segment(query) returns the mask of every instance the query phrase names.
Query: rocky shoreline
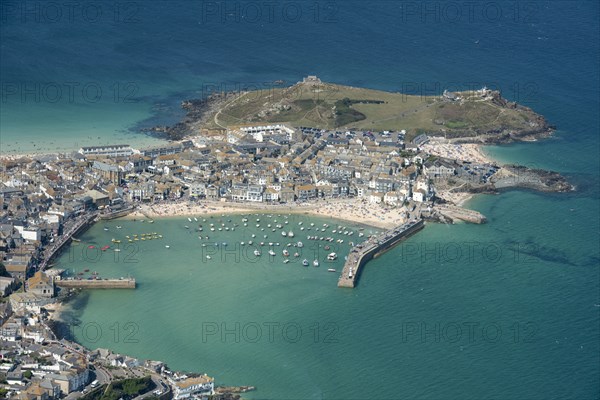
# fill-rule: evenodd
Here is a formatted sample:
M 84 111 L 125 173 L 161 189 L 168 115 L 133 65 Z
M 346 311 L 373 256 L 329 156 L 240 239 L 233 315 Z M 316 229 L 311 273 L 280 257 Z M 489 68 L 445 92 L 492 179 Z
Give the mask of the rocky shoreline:
M 236 92 L 224 92 L 222 93 L 214 93 L 203 99 L 190 99 L 182 101 L 181 105 L 182 109 L 186 110 L 186 115 L 182 121 L 171 126 L 159 125 L 149 128 L 142 129 L 142 132 L 165 137 L 170 140 L 182 140 L 191 135 L 198 134 L 200 127 L 206 123 L 208 119 L 212 116 L 229 101 L 240 94 Z
M 530 189 L 543 192 L 567 192 L 575 190 L 575 187 L 568 182 L 566 178 L 556 172 L 537 169 L 532 169 L 525 166 L 517 165 L 505 165 L 498 173 L 491 178 L 491 181 L 495 190 L 510 188 L 521 188 Z

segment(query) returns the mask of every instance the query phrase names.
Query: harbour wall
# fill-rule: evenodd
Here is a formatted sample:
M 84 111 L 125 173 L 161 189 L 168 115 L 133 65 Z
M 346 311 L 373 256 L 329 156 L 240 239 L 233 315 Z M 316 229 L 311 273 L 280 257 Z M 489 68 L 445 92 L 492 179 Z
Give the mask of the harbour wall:
M 355 287 L 360 276 L 362 269 L 367 262 L 376 257 L 391 249 L 402 240 L 417 232 L 424 227 L 424 221 L 421 219 L 412 223 L 402 225 L 392 230 L 387 231 L 360 244 L 354 247 L 349 254 L 339 279 L 338 282 L 338 287 L 346 287 L 351 288 Z
M 99 289 L 135 289 L 136 285 L 135 279 L 132 278 L 128 279 L 110 279 L 88 280 L 66 279 L 56 279 L 55 284 L 60 287 L 65 288 Z

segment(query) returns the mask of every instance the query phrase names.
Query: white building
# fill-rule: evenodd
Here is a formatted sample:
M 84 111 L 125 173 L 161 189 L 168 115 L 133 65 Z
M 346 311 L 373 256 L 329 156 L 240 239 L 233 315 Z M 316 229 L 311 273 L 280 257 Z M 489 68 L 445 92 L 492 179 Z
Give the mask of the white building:
M 384 196 L 383 202 L 388 205 L 395 206 L 399 205 L 400 199 L 396 192 L 387 192 Z
M 132 148 L 127 144 L 123 144 L 121 145 L 92 146 L 88 147 L 81 147 L 78 152 L 84 156 L 89 155 L 101 155 L 111 157 L 127 157 L 133 154 Z
M 38 228 L 25 228 L 24 226 L 20 226 L 16 225 L 15 227 L 19 232 L 23 238 L 23 239 L 31 241 L 40 241 L 41 239 L 41 230 Z
M 186 377 L 182 379 L 174 380 L 170 380 L 173 390 L 173 400 L 189 398 L 194 395 L 201 394 L 210 395 L 214 394 L 214 379 L 206 375 L 201 375 L 194 377 Z

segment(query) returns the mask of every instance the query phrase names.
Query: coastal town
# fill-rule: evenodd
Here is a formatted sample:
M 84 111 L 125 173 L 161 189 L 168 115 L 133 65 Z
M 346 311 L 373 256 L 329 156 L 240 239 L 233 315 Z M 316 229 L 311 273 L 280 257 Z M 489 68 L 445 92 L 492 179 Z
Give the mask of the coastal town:
M 98 392 L 123 388 L 123 398 L 202 398 L 220 393 L 212 378 L 206 375 L 172 372 L 161 362 L 139 360 L 102 349 L 90 350 L 55 335 L 50 327 L 54 306 L 76 288 L 105 287 L 135 287 L 135 280 L 121 278 L 111 282 L 69 282 L 50 262 L 81 232 L 98 221 L 124 217 L 151 219 L 177 215 L 186 216 L 238 212 L 298 212 L 346 220 L 398 232 L 397 227 L 420 228 L 423 221 L 450 223 L 460 220 L 473 223 L 485 223 L 485 215 L 461 207 L 473 193 L 494 193 L 500 188 L 520 185 L 541 190 L 562 191 L 571 188 L 560 177 L 514 166 L 501 166 L 482 153 L 478 145 L 421 133 L 409 136 L 405 130 L 327 129 L 278 123 L 256 123 L 201 130 L 186 139 L 148 148 L 134 148 L 126 143 L 83 147 L 70 153 L 0 156 L 0 334 L 0 396 L 19 399 L 97 398 Z M 356 259 L 362 252 L 375 250 L 376 241 L 372 238 L 369 247 L 352 249 Z M 445 94 L 449 103 L 457 99 Z M 395 242 L 388 233 L 384 240 Z

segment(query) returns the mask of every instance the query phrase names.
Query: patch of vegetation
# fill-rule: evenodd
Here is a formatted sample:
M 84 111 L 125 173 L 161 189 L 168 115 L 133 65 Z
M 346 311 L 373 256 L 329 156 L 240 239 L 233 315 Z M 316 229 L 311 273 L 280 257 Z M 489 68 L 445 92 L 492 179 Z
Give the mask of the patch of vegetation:
M 384 101 L 366 100 L 352 100 L 348 98 L 344 98 L 335 102 L 335 126 L 338 127 L 350 124 L 359 121 L 366 119 L 366 115 L 358 111 L 351 107 L 354 104 L 380 104 Z
M 10 277 L 10 274 L 7 272 L 5 267 L 3 263 L 1 261 L 0 263 L 0 277 Z
M 142 378 L 134 378 L 117 381 L 112 383 L 104 390 L 97 390 L 87 394 L 80 399 L 84 400 L 120 400 L 118 399 L 129 400 L 141 394 L 147 393 L 155 388 L 155 385 L 150 376 L 147 376 Z M 101 387 L 105 388 L 106 386 Z
M 455 121 L 449 121 L 445 124 L 448 128 L 453 129 L 464 129 L 468 127 L 470 125 L 469 124 L 463 121 L 453 120 Z

